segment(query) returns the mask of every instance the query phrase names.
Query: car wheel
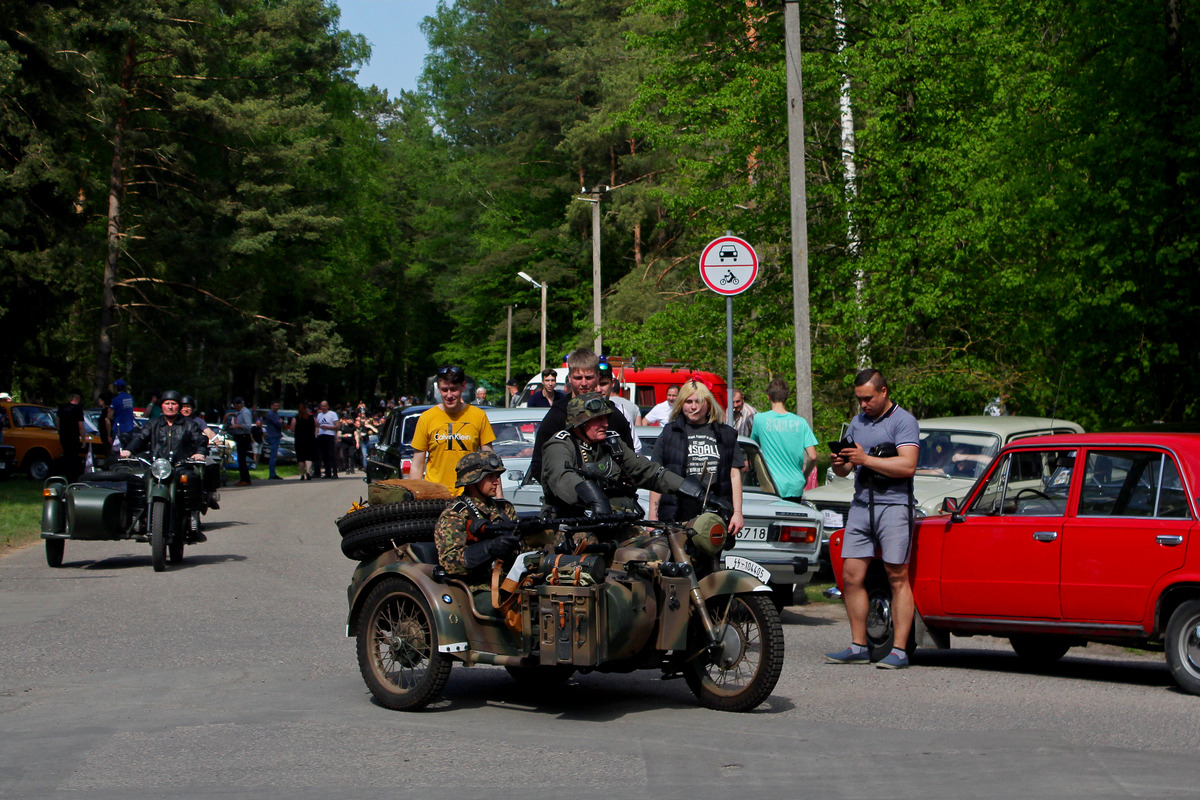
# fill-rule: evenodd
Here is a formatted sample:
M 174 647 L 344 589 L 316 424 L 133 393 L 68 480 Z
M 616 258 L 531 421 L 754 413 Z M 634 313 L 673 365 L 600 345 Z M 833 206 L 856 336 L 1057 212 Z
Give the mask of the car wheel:
M 46 558 L 48 565 L 52 568 L 60 568 L 63 564 L 65 545 L 65 540 L 61 539 L 45 539 Z
M 411 582 L 399 577 L 389 577 L 378 583 L 365 601 L 357 638 L 357 653 L 361 673 L 368 687 L 379 703 L 394 710 L 417 710 L 438 698 L 447 683 L 453 662 L 449 656 L 438 649 L 439 639 L 429 607 L 421 593 Z
M 1058 661 L 1065 655 L 1072 645 L 1069 640 L 1059 636 L 1030 634 L 1010 636 L 1010 643 L 1014 650 L 1020 658 L 1034 665 L 1041 666 L 1047 666 Z
M 51 463 L 49 459 L 41 455 L 31 455 L 27 462 L 27 469 L 30 479 L 40 482 L 44 481 L 49 476 L 51 469 Z
M 1181 604 L 1170 617 L 1165 636 L 1165 652 L 1167 664 L 1173 678 L 1182 689 L 1193 694 L 1200 694 L 1200 601 L 1194 600 Z

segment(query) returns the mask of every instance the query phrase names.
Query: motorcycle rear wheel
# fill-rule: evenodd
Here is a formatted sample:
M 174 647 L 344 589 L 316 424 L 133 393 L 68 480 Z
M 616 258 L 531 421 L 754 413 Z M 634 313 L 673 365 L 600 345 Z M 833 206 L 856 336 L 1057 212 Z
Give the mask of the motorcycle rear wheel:
M 161 572 L 166 570 L 167 557 L 166 532 L 166 503 L 161 502 L 151 502 L 148 519 L 148 535 L 151 545 L 152 565 L 154 572 Z
M 396 710 L 419 710 L 439 697 L 448 680 L 453 660 L 438 649 L 438 635 L 429 607 L 419 590 L 408 580 L 398 577 L 387 577 L 373 589 L 364 603 L 356 641 L 360 670 L 369 689 L 381 705 Z
M 774 689 L 782 670 L 784 651 L 784 638 L 781 624 L 770 595 L 764 592 L 716 597 L 708 601 L 707 606 L 714 623 L 724 629 L 725 657 L 731 660 L 729 664 L 715 663 L 703 653 L 687 662 L 683 671 L 685 680 L 702 705 L 710 709 L 739 712 L 751 710 L 766 700 Z M 698 622 L 694 622 L 689 640 L 693 652 L 703 647 L 706 635 Z

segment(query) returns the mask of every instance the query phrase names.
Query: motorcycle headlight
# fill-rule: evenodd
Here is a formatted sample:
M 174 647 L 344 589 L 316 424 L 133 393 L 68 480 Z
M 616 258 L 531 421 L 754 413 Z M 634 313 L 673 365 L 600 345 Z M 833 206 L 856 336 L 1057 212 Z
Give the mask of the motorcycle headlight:
M 727 530 L 723 521 L 717 514 L 707 512 L 702 514 L 688 524 L 690 538 L 697 549 L 710 555 L 717 555 L 723 548 L 726 540 Z
M 151 466 L 151 473 L 154 478 L 158 480 L 164 480 L 170 476 L 173 468 L 170 462 L 165 459 L 160 458 L 154 460 Z

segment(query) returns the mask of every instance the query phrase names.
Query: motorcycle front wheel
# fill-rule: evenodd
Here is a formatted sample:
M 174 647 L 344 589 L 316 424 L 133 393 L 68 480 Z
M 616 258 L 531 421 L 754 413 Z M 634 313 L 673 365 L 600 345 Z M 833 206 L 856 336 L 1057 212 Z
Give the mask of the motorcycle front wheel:
M 779 678 L 783 666 L 784 642 L 782 627 L 770 595 L 765 592 L 711 598 L 707 603 L 708 611 L 721 636 L 722 646 L 713 657 L 702 651 L 708 638 L 698 621 L 693 622 L 689 643 L 693 654 L 701 651 L 687 662 L 683 672 L 686 682 L 703 706 L 716 710 L 740 712 L 754 709 L 769 697 Z
M 150 540 L 153 571 L 161 572 L 166 570 L 167 556 L 166 529 L 166 502 L 151 502 L 148 517 L 148 536 Z
M 438 650 L 438 636 L 431 612 L 423 596 L 410 581 L 398 577 L 389 577 L 380 582 L 371 592 L 364 603 L 357 636 L 357 651 L 360 670 L 367 686 L 380 704 L 395 710 L 417 710 L 438 699 L 447 682 L 453 662 L 451 658 Z

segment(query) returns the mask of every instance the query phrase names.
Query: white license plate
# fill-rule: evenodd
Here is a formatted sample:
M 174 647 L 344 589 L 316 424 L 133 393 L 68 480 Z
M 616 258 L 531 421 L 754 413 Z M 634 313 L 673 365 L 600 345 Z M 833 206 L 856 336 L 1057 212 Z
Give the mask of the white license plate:
M 837 511 L 827 510 L 823 510 L 823 516 L 824 528 L 828 531 L 844 528 L 845 524 L 843 515 Z
M 765 567 L 749 559 L 737 556 L 727 555 L 724 562 L 726 569 L 736 569 L 747 573 L 753 576 L 765 584 L 769 583 L 770 579 L 770 573 Z
M 768 527 L 764 526 L 743 526 L 736 535 L 737 541 L 767 541 Z

